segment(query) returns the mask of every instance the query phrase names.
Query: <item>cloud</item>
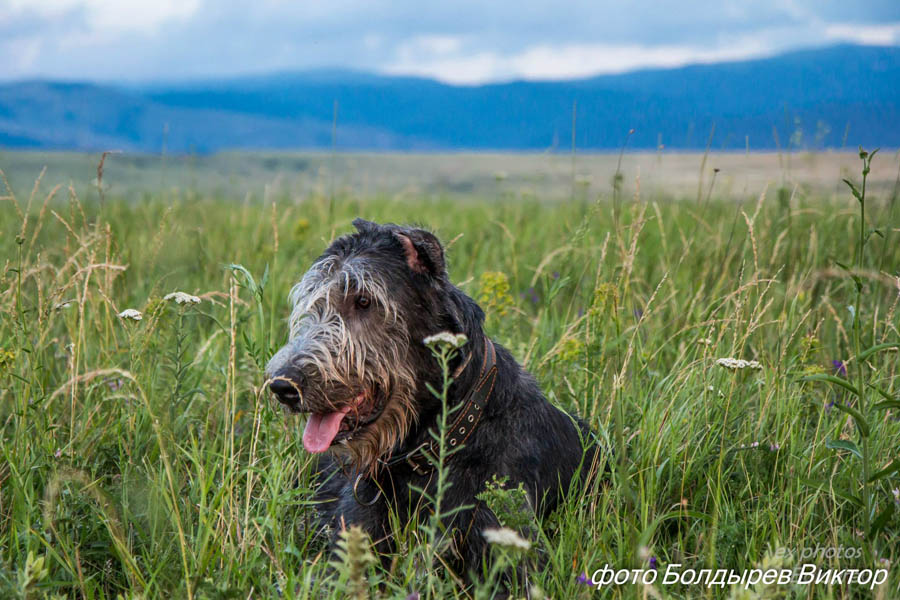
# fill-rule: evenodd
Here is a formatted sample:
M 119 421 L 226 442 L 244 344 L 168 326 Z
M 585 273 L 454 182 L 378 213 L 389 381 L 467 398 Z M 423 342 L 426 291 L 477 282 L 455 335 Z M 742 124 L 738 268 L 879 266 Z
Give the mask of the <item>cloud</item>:
M 873 25 L 855 24 L 837 24 L 825 26 L 825 35 L 828 39 L 851 42 L 864 45 L 894 45 L 900 43 L 900 22 Z
M 467 85 L 516 79 L 547 80 L 581 78 L 604 74 L 620 73 L 643 68 L 671 68 L 692 64 L 759 58 L 774 54 L 789 47 L 783 42 L 787 32 L 782 28 L 773 28 L 748 34 L 720 36 L 714 43 L 705 45 L 677 44 L 541 43 L 506 53 L 487 51 L 472 51 L 467 40 L 459 38 L 455 44 L 436 50 L 416 39 L 398 46 L 395 59 L 381 69 L 386 73 L 433 77 L 448 83 Z M 813 30 L 801 34 L 794 32 L 794 38 L 811 46 L 820 43 L 821 33 Z
M 840 41 L 899 44 L 900 3 L 895 0 L 867 0 L 863 5 L 837 0 L 573 0 L 562 5 L 556 0 L 462 0 L 423 3 L 419 0 L 260 0 L 248 3 L 231 0 L 0 0 L 0 54 L 5 62 L 0 79 L 35 77 L 128 81 L 184 79 L 330 67 L 421 75 L 464 84 L 507 79 L 578 77 L 642 67 L 665 67 L 766 55 L 793 48 Z
M 432 56 L 408 52 L 405 48 L 400 51 L 401 59 L 385 68 L 386 73 L 416 75 L 433 77 L 449 83 L 464 84 L 477 84 L 497 80 L 522 79 L 545 80 L 580 78 L 601 74 L 618 73 L 648 67 L 663 68 L 764 56 L 771 52 L 767 46 L 750 42 L 718 48 L 698 48 L 689 46 L 669 45 L 660 46 L 589 44 L 539 45 L 505 56 L 489 52 L 471 54 L 442 52 Z
M 93 33 L 107 32 L 118 33 L 137 31 L 152 31 L 163 24 L 176 20 L 184 20 L 194 15 L 199 7 L 199 0 L 155 0 L 151 2 L 139 0 L 9 0 L 5 1 L 7 13 L 13 17 L 26 15 L 47 21 L 55 21 L 69 19 L 79 22 Z
M 464 85 L 485 83 L 490 81 L 520 79 L 546 80 L 579 78 L 602 74 L 619 73 L 641 68 L 655 67 L 659 68 L 676 67 L 694 63 L 704 63 L 764 56 L 771 51 L 767 46 L 750 42 L 718 48 L 701 48 L 678 45 L 649 46 L 633 44 L 626 45 L 588 44 L 538 45 L 507 55 L 490 52 L 467 53 L 459 50 L 435 52 L 423 51 L 418 43 L 402 45 L 398 51 L 398 59 L 381 70 L 386 73 L 432 77 L 446 82 Z

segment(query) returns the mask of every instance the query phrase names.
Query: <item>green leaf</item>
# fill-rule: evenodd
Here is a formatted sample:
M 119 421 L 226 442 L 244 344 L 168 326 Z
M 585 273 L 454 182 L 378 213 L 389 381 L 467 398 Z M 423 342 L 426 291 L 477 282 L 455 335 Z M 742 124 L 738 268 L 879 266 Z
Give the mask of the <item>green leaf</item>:
M 900 348 L 900 342 L 891 342 L 887 343 L 884 343 L 873 346 L 861 352 L 857 360 L 865 360 L 871 355 L 886 349 L 895 348 Z
M 849 266 L 835 259 L 833 259 L 836 265 L 837 265 L 844 270 L 849 272 L 851 270 Z
M 859 498 L 853 495 L 831 487 L 829 487 L 828 482 L 817 480 L 806 479 L 801 477 L 798 481 L 803 485 L 824 491 L 830 491 L 836 496 L 852 503 L 861 509 L 864 505 Z
M 874 410 L 879 410 L 900 409 L 900 401 L 889 400 L 884 402 L 877 403 L 871 407 Z
M 895 459 L 889 466 L 882 470 L 877 472 L 870 477 L 869 482 L 873 482 L 888 476 L 895 472 L 900 471 L 900 459 Z
M 862 455 L 855 443 L 848 440 L 826 440 L 826 447 L 835 450 L 847 450 L 857 457 L 861 459 Z
M 855 184 L 844 177 L 843 182 L 848 185 L 853 195 L 856 199 L 861 201 L 861 194 Z
M 849 275 L 856 285 L 858 291 L 862 291 L 863 285 L 861 278 L 858 275 L 854 274 L 851 268 L 845 264 L 838 261 L 833 261 Z M 855 311 L 855 307 L 849 307 L 851 312 Z M 855 312 L 854 315 L 855 318 Z
M 888 502 L 886 507 L 881 512 L 873 521 L 869 533 L 869 538 L 873 537 L 880 531 L 886 527 L 890 521 L 895 511 L 895 507 L 893 502 Z
M 269 264 L 267 263 L 262 277 L 259 283 L 260 298 L 262 296 L 262 292 L 266 285 L 268 281 L 270 273 L 269 268 Z
M 828 374 L 813 374 L 801 378 L 801 381 L 820 381 L 834 384 L 844 388 L 858 397 L 860 396 L 859 390 L 846 379 Z
M 884 390 L 878 386 L 870 383 L 868 383 L 867 386 L 874 390 L 888 402 L 894 401 L 894 397 Z M 897 398 L 900 398 L 898 395 Z
M 868 437 L 870 433 L 870 429 L 869 425 L 862 414 L 857 409 L 836 402 L 834 405 L 835 408 L 851 416 L 855 422 L 863 437 Z
M 643 532 L 640 539 L 640 545 L 646 546 L 652 538 L 657 528 L 663 521 L 673 519 L 678 519 L 683 517 L 687 517 L 708 522 L 712 520 L 710 515 L 698 511 L 686 510 L 672 511 L 664 514 L 653 520 Z

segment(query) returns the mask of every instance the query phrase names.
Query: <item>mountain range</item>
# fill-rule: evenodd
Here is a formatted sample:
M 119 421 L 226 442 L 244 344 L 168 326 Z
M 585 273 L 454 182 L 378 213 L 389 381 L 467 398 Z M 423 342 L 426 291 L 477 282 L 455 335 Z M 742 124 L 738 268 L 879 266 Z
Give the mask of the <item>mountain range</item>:
M 118 150 L 146 152 L 205 153 L 229 149 L 325 149 L 379 151 L 436 151 L 440 150 L 571 151 L 573 119 L 578 150 L 654 149 L 697 150 L 710 145 L 713 150 L 816 149 L 864 146 L 900 147 L 900 47 L 841 45 L 793 52 L 762 59 L 640 71 L 566 81 L 517 81 L 474 86 L 451 85 L 424 78 L 378 75 L 342 70 L 325 70 L 185 82 L 126 84 L 32 80 L 0 84 L 0 147 L 21 149 Z

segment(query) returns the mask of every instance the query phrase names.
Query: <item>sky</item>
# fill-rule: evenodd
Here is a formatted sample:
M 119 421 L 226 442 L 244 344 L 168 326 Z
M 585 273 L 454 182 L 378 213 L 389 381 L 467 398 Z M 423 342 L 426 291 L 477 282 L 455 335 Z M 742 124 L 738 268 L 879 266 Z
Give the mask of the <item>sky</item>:
M 651 67 L 666 67 L 768 56 L 789 50 L 841 43 L 900 46 L 900 0 L 679 0 L 456 0 L 449 2 L 414 0 L 255 0 L 247 3 L 230 0 L 0 0 L 0 81 L 40 78 L 118 82 L 177 81 L 324 68 L 344 68 L 382 73 L 423 76 L 463 85 L 518 79 L 565 79 Z

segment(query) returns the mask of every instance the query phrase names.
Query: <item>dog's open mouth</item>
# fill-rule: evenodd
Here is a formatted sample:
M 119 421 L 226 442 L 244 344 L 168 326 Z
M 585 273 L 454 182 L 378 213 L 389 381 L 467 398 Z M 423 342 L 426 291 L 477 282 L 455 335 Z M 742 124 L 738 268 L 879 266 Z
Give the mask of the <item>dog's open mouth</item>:
M 386 398 L 379 387 L 363 391 L 347 403 L 347 405 L 331 413 L 310 413 L 303 435 L 304 448 L 311 453 L 321 453 L 340 441 L 349 440 L 363 428 L 372 423 L 380 416 L 386 402 Z

